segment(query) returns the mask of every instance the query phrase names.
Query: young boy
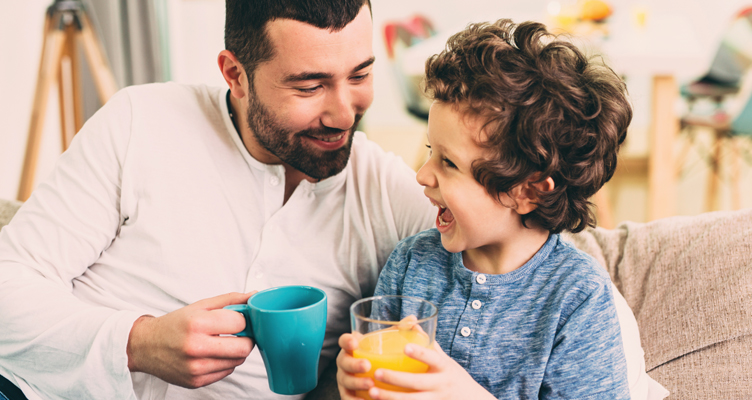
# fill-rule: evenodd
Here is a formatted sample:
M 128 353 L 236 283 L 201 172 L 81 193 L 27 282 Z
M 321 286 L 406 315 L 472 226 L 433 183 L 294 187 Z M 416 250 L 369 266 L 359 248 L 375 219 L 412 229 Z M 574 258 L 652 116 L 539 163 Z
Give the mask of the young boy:
M 375 295 L 396 294 L 420 297 L 434 302 L 439 308 L 436 344 L 432 350 L 408 344 L 405 354 L 429 365 L 427 374 L 415 374 L 379 369 L 374 379 L 418 392 L 401 393 L 375 388 L 373 380 L 352 375 L 370 370 L 368 361 L 351 357 L 358 340 L 348 333 L 340 338 L 341 352 L 337 362 L 339 390 L 344 400 L 355 399 L 355 390 L 367 390 L 372 399 L 628 399 L 627 369 L 609 276 L 592 258 L 561 240 L 558 233 L 564 230 L 577 232 L 595 224 L 589 200 L 615 173 L 617 154 L 632 116 L 624 84 L 609 67 L 589 61 L 574 45 L 550 36 L 542 24 L 527 22 L 517 26 L 507 20 L 473 25 L 449 39 L 445 50 L 426 63 L 426 90 L 433 98 L 428 127 L 431 156 L 416 176 L 426 195 L 439 209 L 435 228 L 403 240 L 393 252 L 379 278 Z

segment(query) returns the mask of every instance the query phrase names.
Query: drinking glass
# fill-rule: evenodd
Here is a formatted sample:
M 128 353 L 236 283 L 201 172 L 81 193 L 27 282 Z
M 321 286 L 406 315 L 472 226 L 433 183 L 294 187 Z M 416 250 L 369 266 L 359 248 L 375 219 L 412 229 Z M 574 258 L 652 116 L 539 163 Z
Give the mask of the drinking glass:
M 428 348 L 432 345 L 435 337 L 438 309 L 432 302 L 415 297 L 390 295 L 365 298 L 355 302 L 350 308 L 352 333 L 359 339 L 359 346 L 354 352 L 354 357 L 368 359 L 372 367 L 368 372 L 357 376 L 374 378 L 375 370 L 381 368 L 422 374 L 428 370 L 428 365 L 404 355 L 405 344 L 411 343 Z M 380 388 L 393 391 L 407 392 L 409 390 L 380 382 L 374 379 L 375 385 Z M 371 400 L 366 391 L 356 391 L 356 395 L 367 400 Z

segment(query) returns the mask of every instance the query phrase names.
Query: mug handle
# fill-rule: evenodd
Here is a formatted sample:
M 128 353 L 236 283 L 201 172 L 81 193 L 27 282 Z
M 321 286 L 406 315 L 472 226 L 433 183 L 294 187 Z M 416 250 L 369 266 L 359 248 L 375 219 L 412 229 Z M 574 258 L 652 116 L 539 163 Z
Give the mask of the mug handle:
M 249 315 L 249 306 L 246 304 L 235 304 L 222 307 L 225 309 L 235 311 L 243 315 L 245 319 L 246 323 L 245 329 L 241 331 L 233 334 L 236 336 L 241 337 L 246 337 L 253 338 L 253 335 L 251 327 L 251 321 Z

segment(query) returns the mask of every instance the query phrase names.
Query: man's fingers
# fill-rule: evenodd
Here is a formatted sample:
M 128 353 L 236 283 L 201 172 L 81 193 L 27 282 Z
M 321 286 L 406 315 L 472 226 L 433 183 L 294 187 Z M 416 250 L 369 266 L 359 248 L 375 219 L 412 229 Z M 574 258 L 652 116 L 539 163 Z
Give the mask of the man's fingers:
M 192 389 L 199 388 L 205 386 L 223 379 L 229 375 L 234 372 L 234 368 L 230 368 L 207 374 L 194 376 L 188 379 L 188 381 L 183 384 L 178 384 L 181 386 Z
M 219 359 L 246 359 L 253 349 L 254 343 L 250 338 L 244 337 L 235 337 L 227 336 L 223 337 L 217 336 L 204 336 L 200 342 L 192 343 L 185 346 L 185 352 L 189 357 L 194 358 Z
M 207 310 L 220 309 L 226 306 L 234 304 L 242 304 L 247 302 L 247 301 L 256 291 L 244 293 L 233 292 L 198 301 L 193 304 Z
M 194 321 L 200 331 L 210 335 L 231 334 L 236 334 L 242 331 L 246 328 L 246 318 L 240 312 L 224 309 L 215 309 L 207 312 L 202 315 L 200 320 Z

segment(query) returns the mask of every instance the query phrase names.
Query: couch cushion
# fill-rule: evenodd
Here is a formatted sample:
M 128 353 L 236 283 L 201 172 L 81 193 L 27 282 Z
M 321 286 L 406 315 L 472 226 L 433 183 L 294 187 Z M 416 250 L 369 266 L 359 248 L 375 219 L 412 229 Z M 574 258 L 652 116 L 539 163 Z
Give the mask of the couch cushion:
M 0 199 L 0 228 L 8 224 L 13 216 L 20 207 L 22 203 L 15 201 Z
M 650 371 L 651 377 L 665 386 L 671 393 L 669 399 L 694 400 L 721 399 L 752 399 L 752 334 L 721 342 L 683 356 L 661 365 Z
M 684 216 L 668 218 L 647 223 L 624 223 L 612 230 L 597 228 L 566 237 L 578 247 L 592 255 L 604 265 L 635 314 L 640 330 L 647 370 L 650 371 L 663 364 L 702 349 L 752 335 L 752 222 L 752 209 L 717 212 L 688 217 Z M 689 363 L 683 377 L 698 377 L 701 373 L 698 363 Z M 665 382 L 652 374 L 660 383 Z M 670 391 L 672 385 L 666 382 Z M 743 374 L 750 375 L 749 369 Z

